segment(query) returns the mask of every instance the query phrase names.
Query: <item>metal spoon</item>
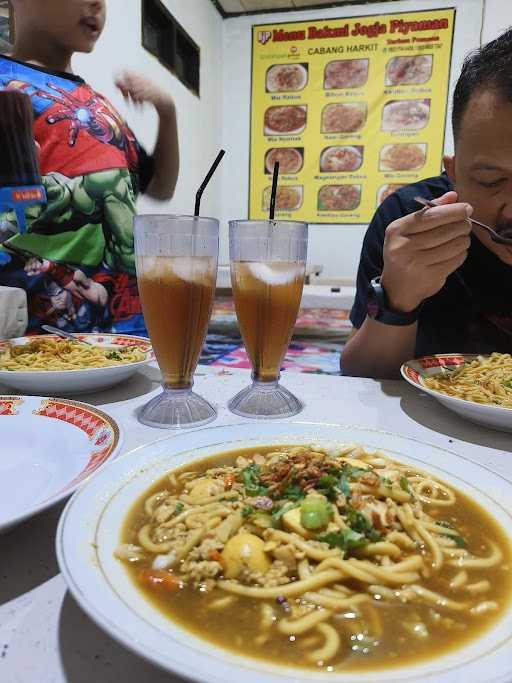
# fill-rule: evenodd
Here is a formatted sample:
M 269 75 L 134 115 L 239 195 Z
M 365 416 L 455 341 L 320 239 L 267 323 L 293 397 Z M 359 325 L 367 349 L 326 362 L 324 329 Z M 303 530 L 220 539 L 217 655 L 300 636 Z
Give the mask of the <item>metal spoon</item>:
M 62 337 L 60 338 L 68 339 L 88 345 L 93 346 L 93 344 L 87 341 L 80 339 L 76 336 L 72 334 L 65 331 L 59 329 L 50 325 L 41 325 L 42 329 L 50 333 Z
M 472 223 L 479 226 L 487 231 L 493 241 L 500 244 L 511 246 L 512 244 L 512 238 L 505 237 L 499 234 L 493 229 L 489 226 L 481 222 L 470 217 L 468 220 Z M 433 207 L 438 206 L 433 202 L 428 200 L 418 196 L 414 197 L 414 201 L 423 206 L 428 207 Z

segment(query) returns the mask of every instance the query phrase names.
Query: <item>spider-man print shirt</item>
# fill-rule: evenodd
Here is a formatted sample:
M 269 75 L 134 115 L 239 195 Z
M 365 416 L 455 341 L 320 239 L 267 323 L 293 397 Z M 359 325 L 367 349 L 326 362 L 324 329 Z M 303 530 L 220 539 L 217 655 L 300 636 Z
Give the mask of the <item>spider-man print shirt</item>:
M 1 244 L 0 284 L 22 287 L 27 291 L 29 310 L 29 331 L 38 331 L 42 323 L 49 323 L 70 331 L 107 331 L 145 333 L 135 276 L 132 222 L 138 190 L 144 191 L 152 177 L 152 160 L 139 145 L 132 132 L 110 102 L 77 76 L 47 70 L 0 56 L 0 89 L 16 89 L 31 96 L 34 113 L 34 137 L 40 148 L 40 168 L 48 199 L 47 205 L 27 208 L 28 234 L 10 237 L 15 230 L 15 216 L 9 213 L 0 214 L 0 238 Z

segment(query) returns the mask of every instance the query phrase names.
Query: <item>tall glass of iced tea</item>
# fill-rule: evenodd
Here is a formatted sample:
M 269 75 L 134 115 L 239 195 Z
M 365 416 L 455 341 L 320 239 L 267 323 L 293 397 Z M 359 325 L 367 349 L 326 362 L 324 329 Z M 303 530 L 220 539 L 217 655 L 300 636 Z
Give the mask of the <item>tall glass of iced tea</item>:
M 230 221 L 230 254 L 232 286 L 237 316 L 243 340 L 252 365 L 252 385 L 239 393 L 227 404 L 232 412 L 246 417 L 267 418 L 293 416 L 303 409 L 303 403 L 279 383 L 281 365 L 291 338 L 300 305 L 305 275 L 308 227 L 304 222 L 268 221 Z
M 192 391 L 193 377 L 206 334 L 214 297 L 217 272 L 219 225 L 217 219 L 185 216 L 147 215 L 135 217 L 135 244 L 137 279 L 145 321 L 162 375 L 163 392 L 141 408 L 138 413 L 139 420 L 146 425 L 164 428 L 193 427 L 208 423 L 216 417 L 216 410 L 206 400 Z

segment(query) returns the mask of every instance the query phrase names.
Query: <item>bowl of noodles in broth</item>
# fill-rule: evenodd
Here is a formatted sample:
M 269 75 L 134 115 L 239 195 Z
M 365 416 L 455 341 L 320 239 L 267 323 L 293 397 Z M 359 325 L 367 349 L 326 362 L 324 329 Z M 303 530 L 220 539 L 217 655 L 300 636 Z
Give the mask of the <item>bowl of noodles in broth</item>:
M 75 334 L 76 341 L 63 339 L 53 335 L 42 335 L 17 338 L 4 342 L 0 342 L 0 383 L 27 394 L 40 394 L 61 395 L 80 394 L 108 388 L 131 377 L 138 369 L 155 359 L 149 339 L 129 335 L 113 334 Z
M 443 354 L 425 357 L 405 363 L 401 369 L 402 377 L 412 385 L 428 393 L 443 405 L 464 418 L 485 426 L 503 431 L 512 431 L 512 358 L 510 354 L 493 353 L 487 356 L 456 354 Z
M 453 680 L 454 672 L 473 674 L 482 681 L 481 658 L 497 672 L 510 670 L 506 646 L 512 638 L 511 577 L 510 513 L 507 504 L 512 485 L 488 470 L 432 446 L 382 432 L 347 427 L 273 423 L 256 439 L 250 424 L 204 430 L 151 444 L 119 460 L 72 499 L 61 519 L 57 536 L 59 562 L 69 587 L 84 609 L 115 638 L 163 667 L 199 681 L 262 681 L 323 680 L 327 673 L 337 681 L 380 681 L 425 680 L 434 673 L 437 681 Z

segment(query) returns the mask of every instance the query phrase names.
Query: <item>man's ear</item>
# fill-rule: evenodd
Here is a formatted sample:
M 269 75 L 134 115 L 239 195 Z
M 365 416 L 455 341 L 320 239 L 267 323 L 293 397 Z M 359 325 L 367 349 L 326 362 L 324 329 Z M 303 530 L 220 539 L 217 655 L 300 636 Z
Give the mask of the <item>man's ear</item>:
M 445 170 L 454 188 L 456 184 L 455 169 L 455 156 L 444 155 L 443 162 Z

